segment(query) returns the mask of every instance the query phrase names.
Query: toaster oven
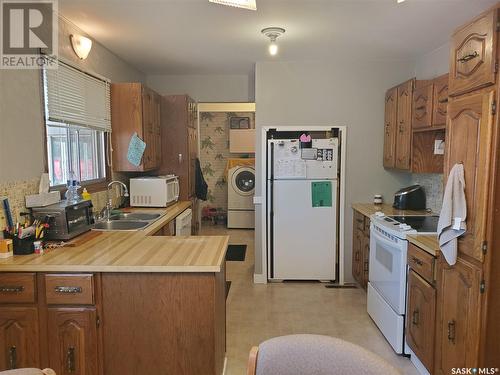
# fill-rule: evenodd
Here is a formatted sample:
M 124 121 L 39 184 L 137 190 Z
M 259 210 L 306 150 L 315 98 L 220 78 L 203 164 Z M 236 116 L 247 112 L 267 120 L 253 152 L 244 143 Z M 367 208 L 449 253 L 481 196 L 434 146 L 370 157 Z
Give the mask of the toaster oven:
M 36 208 L 32 208 L 32 214 L 34 219 L 38 219 L 42 222 L 47 222 L 49 225 L 45 233 L 45 239 L 54 240 L 69 240 L 91 229 L 93 224 L 93 219 L 92 202 L 89 200 L 68 203 L 65 199 L 58 203 L 43 207 Z

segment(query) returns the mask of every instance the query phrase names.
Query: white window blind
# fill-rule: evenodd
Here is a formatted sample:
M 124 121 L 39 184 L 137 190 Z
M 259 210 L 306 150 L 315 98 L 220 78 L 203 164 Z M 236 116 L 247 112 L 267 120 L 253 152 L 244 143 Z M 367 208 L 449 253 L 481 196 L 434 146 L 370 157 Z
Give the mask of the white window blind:
M 111 132 L 110 97 L 110 84 L 106 81 L 83 72 L 59 61 L 57 69 L 44 69 L 44 82 L 46 113 L 46 118 L 48 122 L 64 123 L 107 132 Z

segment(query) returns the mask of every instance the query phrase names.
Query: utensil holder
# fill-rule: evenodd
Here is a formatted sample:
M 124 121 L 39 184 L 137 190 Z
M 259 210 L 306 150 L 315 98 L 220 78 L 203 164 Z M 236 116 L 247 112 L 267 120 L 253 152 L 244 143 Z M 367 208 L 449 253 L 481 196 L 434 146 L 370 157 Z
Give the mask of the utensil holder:
M 13 236 L 5 232 L 4 233 L 4 238 L 11 239 L 12 239 L 13 243 L 13 251 L 14 255 L 26 255 L 33 254 L 34 252 L 34 246 L 35 238 L 34 236 L 21 239 L 15 236 Z

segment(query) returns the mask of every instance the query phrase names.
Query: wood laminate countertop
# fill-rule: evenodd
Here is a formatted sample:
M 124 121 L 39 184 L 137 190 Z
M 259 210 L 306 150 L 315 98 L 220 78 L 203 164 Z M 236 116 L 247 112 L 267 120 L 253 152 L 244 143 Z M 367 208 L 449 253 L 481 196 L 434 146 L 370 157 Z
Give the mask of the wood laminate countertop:
M 420 235 L 417 234 L 413 235 L 407 235 L 407 240 L 411 243 L 415 245 L 435 257 L 439 256 L 440 249 L 437 235 Z
M 437 215 L 431 211 L 423 210 L 398 210 L 392 207 L 392 205 L 386 204 L 376 205 L 372 203 L 353 203 L 352 208 L 365 216 L 369 217 L 379 211 L 383 212 L 386 216 L 432 216 Z
M 130 209 L 134 211 L 163 212 L 162 216 L 155 222 L 143 230 L 133 231 L 107 231 L 83 244 L 75 247 L 67 247 L 51 250 L 42 255 L 33 254 L 29 255 L 16 255 L 10 258 L 0 260 L 0 272 L 6 271 L 13 272 L 19 271 L 30 272 L 199 272 L 221 272 L 224 263 L 229 237 L 225 236 L 188 236 L 184 237 L 166 236 L 151 236 L 158 230 L 190 206 L 190 202 L 180 202 L 165 209 Z

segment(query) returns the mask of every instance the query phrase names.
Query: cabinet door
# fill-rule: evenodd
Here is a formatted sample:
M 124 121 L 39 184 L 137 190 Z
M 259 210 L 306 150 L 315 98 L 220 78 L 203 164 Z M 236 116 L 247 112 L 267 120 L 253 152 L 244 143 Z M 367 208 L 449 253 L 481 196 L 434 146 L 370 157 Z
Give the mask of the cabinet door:
M 434 87 L 433 83 L 429 85 L 415 89 L 413 93 L 413 101 L 412 124 L 412 128 L 415 129 L 423 128 L 427 128 L 431 127 L 432 117 L 433 93 Z
M 26 368 L 39 367 L 39 340 L 38 311 L 36 307 L 2 307 L 0 310 L 0 371 L 18 368 Z
M 411 127 L 413 88 L 414 81 L 410 80 L 397 87 L 397 122 L 396 145 L 396 153 L 395 168 L 403 170 L 410 170 L 411 139 Z
M 439 261 L 438 276 L 438 284 L 437 305 L 438 309 L 436 339 L 436 364 L 435 373 L 440 374 L 452 374 L 452 368 L 478 367 L 480 325 L 480 313 L 481 307 L 480 290 L 481 270 L 459 257 L 455 266 L 450 266 L 443 260 Z
M 450 95 L 455 96 L 483 87 L 494 84 L 496 77 L 497 64 L 496 57 L 497 34 L 496 30 L 497 26 L 497 9 L 496 9 L 482 15 L 472 22 L 460 29 L 452 36 L 450 58 L 450 80 L 449 87 Z
M 362 264 L 362 238 L 363 240 L 362 231 L 353 227 L 353 235 L 352 258 L 352 273 L 354 278 L 361 286 L 363 285 Z
M 144 141 L 146 144 L 146 148 L 144 152 L 143 158 L 144 170 L 152 170 L 155 166 L 157 149 L 156 151 L 155 129 L 154 130 L 153 92 L 149 89 L 147 87 L 143 87 L 142 106 L 142 114 Z
M 362 269 L 363 273 L 362 278 L 362 282 L 363 288 L 367 288 L 368 279 L 369 273 L 369 267 L 370 245 L 370 235 L 369 230 L 367 231 L 365 230 L 362 234 Z
M 490 179 L 489 175 L 492 141 L 494 91 L 488 91 L 456 99 L 451 99 L 448 108 L 448 121 L 446 139 L 445 176 L 447 177 L 453 166 L 457 163 L 463 163 L 465 176 L 465 190 L 467 205 L 467 231 L 458 241 L 458 251 L 481 261 L 483 261 L 482 244 L 485 239 L 488 189 Z
M 397 123 L 397 88 L 394 88 L 387 91 L 385 98 L 385 116 L 384 139 L 384 151 L 383 164 L 385 168 L 394 168 L 395 164 L 396 141 Z
M 435 324 L 435 315 L 436 293 L 435 289 L 427 282 L 412 270 L 410 270 L 408 278 L 408 301 L 406 325 L 406 336 L 408 344 L 419 359 L 425 366 L 429 372 L 432 372 L 434 356 Z
M 189 155 L 188 172 L 188 186 L 189 196 L 194 197 L 195 195 L 195 175 L 196 159 L 198 156 L 198 138 L 197 129 L 189 127 L 187 130 L 188 134 L 188 151 Z
M 99 374 L 98 363 L 96 312 L 95 308 L 48 308 L 48 341 L 50 346 L 49 355 L 49 366 L 59 375 L 92 375 Z
M 447 109 L 448 103 L 448 90 L 449 74 L 444 75 L 434 80 L 433 106 L 432 123 L 433 126 L 441 126 L 446 124 Z

